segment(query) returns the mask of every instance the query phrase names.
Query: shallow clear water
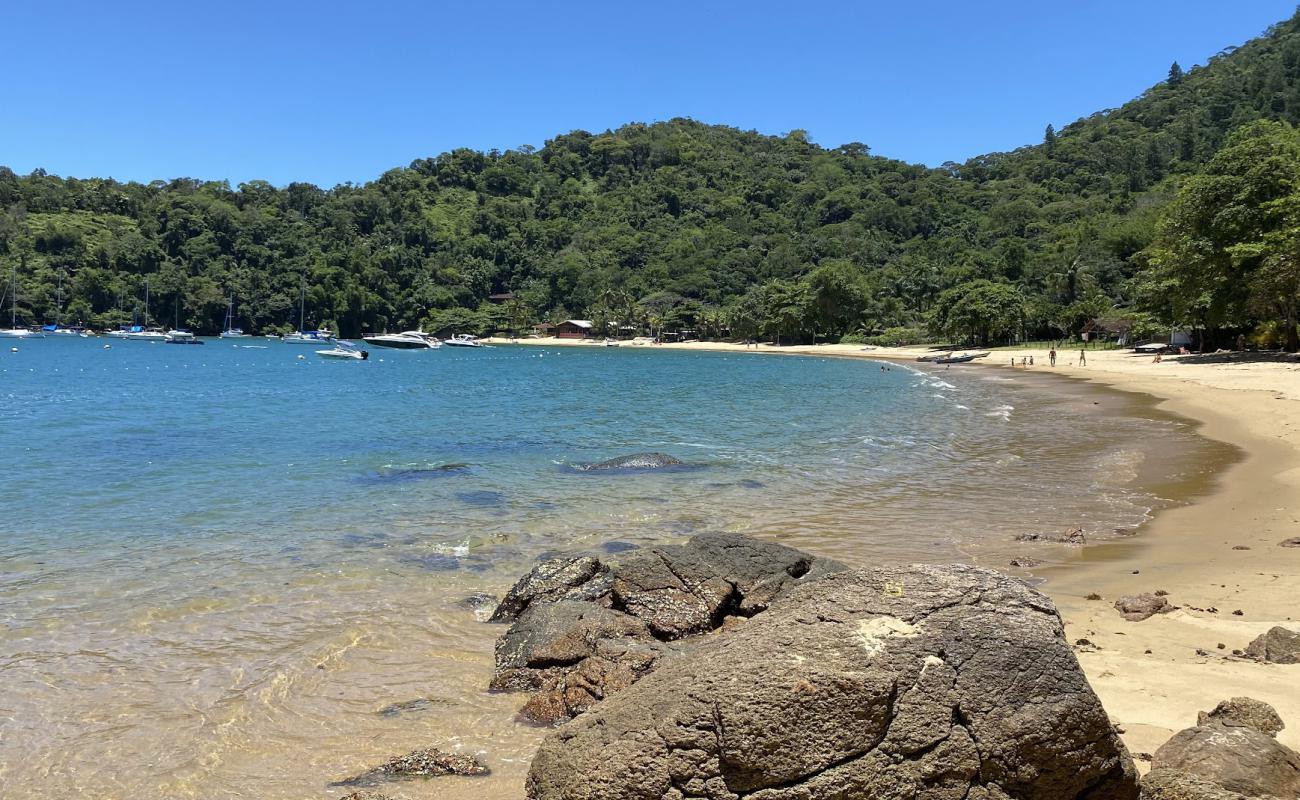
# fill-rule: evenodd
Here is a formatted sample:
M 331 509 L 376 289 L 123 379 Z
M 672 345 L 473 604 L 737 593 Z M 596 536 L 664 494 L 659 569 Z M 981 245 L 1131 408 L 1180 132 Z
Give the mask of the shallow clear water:
M 743 530 L 859 564 L 913 560 L 980 560 L 1000 566 L 1015 534 L 1083 528 L 1093 535 L 1140 524 L 1163 488 L 1134 479 L 1158 457 L 1167 481 L 1195 475 L 1206 453 L 1190 428 L 1129 399 L 1062 383 L 1043 387 L 1022 373 L 974 369 L 925 372 L 879 362 L 639 349 L 506 347 L 418 352 L 373 350 L 369 362 L 322 361 L 307 347 L 255 340 L 192 347 L 48 338 L 0 354 L 0 622 L 0 787 L 4 796 L 333 798 L 345 792 L 325 785 L 394 754 L 430 744 L 482 753 L 495 770 L 490 779 L 447 779 L 384 790 L 398 797 L 516 797 L 539 732 L 512 721 L 521 698 L 486 694 L 495 628 L 460 603 L 472 591 L 500 593 L 540 555 L 674 540 L 705 530 Z M 571 465 L 649 449 L 672 453 L 690 467 L 657 474 L 579 473 Z M 386 705 L 421 698 L 431 701 L 414 711 L 383 715 Z

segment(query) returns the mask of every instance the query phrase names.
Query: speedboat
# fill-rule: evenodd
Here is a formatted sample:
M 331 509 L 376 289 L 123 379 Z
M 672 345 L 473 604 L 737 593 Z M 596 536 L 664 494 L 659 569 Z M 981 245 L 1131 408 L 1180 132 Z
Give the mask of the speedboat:
M 475 336 L 468 334 L 457 334 L 444 341 L 446 345 L 454 347 L 483 347 L 483 345 Z
M 336 342 L 333 332 L 327 329 L 304 331 L 299 331 L 281 336 L 280 341 L 293 344 L 331 344 Z
M 319 350 L 315 351 L 317 355 L 326 358 L 338 359 L 367 360 L 369 355 L 368 351 L 362 350 L 358 348 L 350 342 L 344 341 L 336 341 L 333 349 L 327 350 Z
M 204 342 L 188 330 L 180 329 L 175 329 L 168 332 L 164 341 L 169 344 L 179 344 L 202 345 Z
M 440 347 L 442 343 L 435 337 L 420 331 L 405 331 L 400 333 L 390 334 L 373 334 L 361 337 L 366 343 L 374 346 L 398 349 L 435 349 Z

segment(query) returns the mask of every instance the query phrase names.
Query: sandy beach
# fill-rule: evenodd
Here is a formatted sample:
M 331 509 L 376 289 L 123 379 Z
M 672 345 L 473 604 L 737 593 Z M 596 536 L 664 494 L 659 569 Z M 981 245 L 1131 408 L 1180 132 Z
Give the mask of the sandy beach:
M 1278 738 L 1293 748 L 1300 747 L 1300 693 L 1295 691 L 1300 665 L 1261 664 L 1232 655 L 1275 624 L 1300 629 L 1300 548 L 1282 548 L 1278 542 L 1300 534 L 1300 363 L 1296 359 L 1239 354 L 1167 356 L 1161 362 L 1127 351 L 1088 351 L 1086 367 L 1078 363 L 1079 351 L 1066 349 L 1051 368 L 1046 350 L 999 350 L 972 365 L 952 369 L 1011 369 L 1086 381 L 1157 398 L 1160 408 L 1197 422 L 1204 436 L 1236 446 L 1243 456 L 1220 474 L 1210 490 L 1190 504 L 1161 511 L 1136 537 L 1067 549 L 1066 564 L 1037 571 L 1065 619 L 1069 640 L 1091 642 L 1075 649 L 1091 682 L 1134 754 L 1151 753 L 1175 732 L 1196 723 L 1196 714 L 1229 697 L 1245 695 L 1271 703 L 1289 725 Z M 864 348 L 854 345 L 758 346 L 757 352 L 913 361 L 924 348 Z M 1138 622 L 1126 622 L 1112 606 L 1118 596 L 1163 590 L 1177 610 Z M 745 345 L 701 342 L 651 346 L 663 348 L 756 352 Z M 553 346 L 598 346 L 573 340 L 529 339 L 518 343 Z M 1032 355 L 1035 367 L 1017 366 Z

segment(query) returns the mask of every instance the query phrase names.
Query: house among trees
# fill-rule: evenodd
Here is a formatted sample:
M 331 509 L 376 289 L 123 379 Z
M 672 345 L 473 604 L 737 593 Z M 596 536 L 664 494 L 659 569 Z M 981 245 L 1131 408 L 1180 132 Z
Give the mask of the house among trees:
M 594 323 L 589 320 L 566 320 L 555 326 L 555 336 L 558 338 L 573 339 L 579 339 L 588 338 L 594 332 Z

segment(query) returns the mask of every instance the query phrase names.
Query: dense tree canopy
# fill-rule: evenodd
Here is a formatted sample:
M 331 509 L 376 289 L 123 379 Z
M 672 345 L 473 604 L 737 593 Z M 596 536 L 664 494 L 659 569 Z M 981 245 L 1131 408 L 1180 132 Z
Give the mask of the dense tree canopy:
M 150 319 L 215 332 L 232 297 L 238 325 L 259 332 L 297 327 L 300 290 L 305 294 L 305 327 L 331 325 L 345 334 L 409 328 L 486 331 L 524 327 L 545 318 L 589 317 L 605 330 L 690 330 L 709 336 L 778 337 L 785 341 L 877 335 L 899 340 L 934 333 L 992 339 L 1070 336 L 1099 315 L 1153 316 L 1161 322 L 1295 338 L 1294 274 L 1300 207 L 1290 187 L 1298 160 L 1291 124 L 1300 122 L 1300 22 L 1294 19 L 1191 70 L 1178 68 L 1135 101 L 1047 132 L 1039 145 L 928 169 L 872 155 L 864 144 L 819 148 L 801 130 L 777 137 L 679 119 L 596 134 L 574 130 L 541 147 L 486 153 L 463 149 L 416 161 L 362 186 L 239 184 L 181 179 L 145 184 L 0 171 L 0 283 L 16 271 L 19 324 L 62 321 L 102 327 L 143 320 L 147 283 Z M 1266 170 L 1240 171 L 1257 153 L 1271 158 L 1273 185 L 1254 186 Z M 1206 220 L 1216 203 L 1239 210 L 1255 202 L 1244 220 Z

